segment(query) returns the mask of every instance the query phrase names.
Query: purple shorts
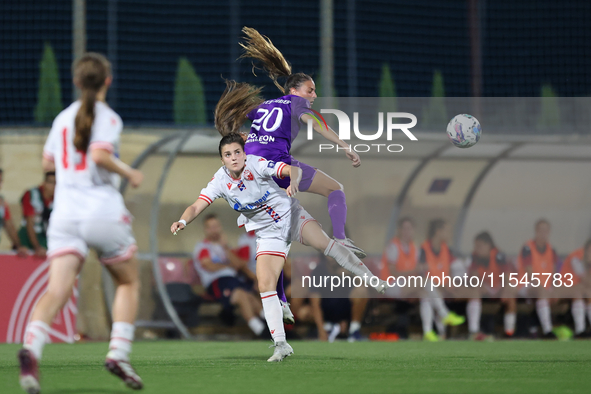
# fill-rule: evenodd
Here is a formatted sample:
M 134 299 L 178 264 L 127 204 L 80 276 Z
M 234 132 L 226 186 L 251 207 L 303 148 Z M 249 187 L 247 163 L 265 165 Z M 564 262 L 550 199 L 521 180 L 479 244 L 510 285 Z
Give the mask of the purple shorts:
M 286 163 L 294 166 L 299 167 L 302 171 L 302 178 L 299 185 L 299 190 L 304 191 L 308 190 L 316 174 L 317 169 L 311 166 L 297 160 L 291 157 L 291 163 Z M 283 179 L 274 178 L 277 184 L 282 188 L 287 189 L 290 184 L 290 179 L 291 178 L 287 177 Z

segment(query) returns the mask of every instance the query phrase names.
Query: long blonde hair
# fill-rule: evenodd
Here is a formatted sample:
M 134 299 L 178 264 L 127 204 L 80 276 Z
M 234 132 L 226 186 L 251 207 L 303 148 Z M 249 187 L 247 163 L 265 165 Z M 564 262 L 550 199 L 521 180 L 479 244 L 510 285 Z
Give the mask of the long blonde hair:
M 89 52 L 84 55 L 73 64 L 73 75 L 75 83 L 80 87 L 82 104 L 76 115 L 75 122 L 75 132 L 74 144 L 77 150 L 86 152 L 90 141 L 92 124 L 95 118 L 95 111 L 94 109 L 98 93 L 104 85 L 106 80 L 111 74 L 111 66 L 106 57 L 100 54 Z
M 281 92 L 285 95 L 289 94 L 291 88 L 299 88 L 305 81 L 312 80 L 311 76 L 303 73 L 292 74 L 292 69 L 291 64 L 287 61 L 283 55 L 273 44 L 269 38 L 260 34 L 255 28 L 243 27 L 242 31 L 245 35 L 245 43 L 240 43 L 245 52 L 238 58 L 251 58 L 259 62 L 258 66 L 253 61 L 253 75 L 255 68 L 260 68 L 264 70 Z M 283 87 L 279 84 L 278 78 L 283 77 L 288 78 Z
M 232 80 L 226 80 L 226 88 L 222 94 L 216 106 L 214 115 L 216 128 L 221 135 L 225 136 L 231 133 L 238 133 L 246 120 L 248 113 L 258 107 L 264 100 L 260 95 L 262 88 L 255 87 L 246 83 L 238 83 Z

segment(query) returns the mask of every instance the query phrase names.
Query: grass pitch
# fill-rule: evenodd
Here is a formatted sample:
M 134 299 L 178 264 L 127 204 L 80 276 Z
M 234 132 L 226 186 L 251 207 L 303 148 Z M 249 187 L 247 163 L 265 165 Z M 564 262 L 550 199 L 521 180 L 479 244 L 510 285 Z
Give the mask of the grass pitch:
M 450 341 L 438 343 L 408 342 L 389 343 L 369 342 L 348 343 L 292 342 L 295 354 L 281 363 L 267 364 L 266 360 L 273 352 L 268 348 L 269 342 L 208 342 L 163 341 L 134 343 L 132 363 L 146 384 L 143 393 L 192 393 L 305 393 L 514 393 L 588 393 L 591 386 L 591 341 L 558 342 L 554 341 L 504 341 L 491 343 Z M 58 344 L 46 346 L 41 367 L 42 394 L 117 394 L 132 393 L 119 380 L 104 371 L 102 365 L 107 349 L 107 343 L 88 343 L 72 345 Z M 20 393 L 16 356 L 19 345 L 0 345 L 0 393 Z

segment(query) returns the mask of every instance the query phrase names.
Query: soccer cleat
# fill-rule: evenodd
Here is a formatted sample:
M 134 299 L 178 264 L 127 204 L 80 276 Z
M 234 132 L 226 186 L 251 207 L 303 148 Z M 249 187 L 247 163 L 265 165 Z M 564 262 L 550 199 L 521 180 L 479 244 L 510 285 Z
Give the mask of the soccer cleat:
M 558 339 L 558 338 L 554 332 L 550 331 L 542 336 L 542 339 L 547 340 L 554 340 Z
M 40 393 L 39 376 L 38 362 L 32 353 L 27 349 L 21 349 L 17 355 L 20 366 L 19 382 L 22 389 L 29 394 L 36 394 Z
M 271 362 L 281 362 L 285 358 L 293 354 L 293 349 L 288 343 L 284 341 L 280 341 L 271 346 L 275 348 L 273 355 L 266 361 Z
M 128 361 L 118 360 L 107 358 L 105 362 L 105 368 L 114 375 L 122 379 L 127 386 L 128 387 L 135 390 L 139 390 L 143 388 L 143 383 L 141 379 L 132 367 Z
M 362 340 L 361 331 L 359 330 L 357 330 L 352 333 L 350 333 L 347 340 L 351 343 L 354 342 L 360 341 Z
M 283 322 L 286 324 L 295 324 L 295 318 L 291 310 L 290 309 L 290 304 L 281 300 L 280 299 L 281 308 L 282 306 Z
M 378 285 L 375 287 L 373 288 L 380 294 L 384 295 L 388 286 L 386 281 L 382 280 L 380 280 Z
M 448 315 L 443 319 L 443 324 L 451 326 L 455 326 L 463 324 L 465 321 L 465 317 L 458 315 L 454 312 L 450 311 Z
M 470 335 L 469 339 L 472 341 L 480 341 L 493 342 L 494 340 L 493 336 L 492 335 L 488 335 L 481 332 L 476 333 L 470 334 Z
M 568 326 L 564 325 L 556 327 L 555 327 L 552 332 L 554 333 L 557 338 L 561 341 L 566 341 L 570 340 L 574 337 L 574 333 Z
M 342 245 L 350 249 L 359 259 L 363 259 L 367 257 L 367 255 L 365 251 L 364 251 L 360 248 L 354 245 L 353 241 L 349 238 L 341 239 L 334 237 L 333 239 L 338 242 Z
M 440 340 L 439 336 L 434 332 L 436 331 L 431 330 L 431 331 L 424 333 L 423 340 L 425 341 L 432 342 L 436 342 L 440 341 Z

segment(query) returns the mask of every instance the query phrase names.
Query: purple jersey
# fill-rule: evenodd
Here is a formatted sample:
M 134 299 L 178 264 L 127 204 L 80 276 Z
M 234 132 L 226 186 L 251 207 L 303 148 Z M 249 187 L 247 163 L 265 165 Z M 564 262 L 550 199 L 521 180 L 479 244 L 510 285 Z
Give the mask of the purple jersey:
M 300 124 L 300 117 L 305 113 L 311 113 L 310 107 L 310 103 L 307 99 L 293 95 L 287 95 L 274 99 L 265 101 L 254 110 L 250 112 L 247 116 L 252 122 L 252 126 L 245 145 L 245 150 L 246 154 L 251 154 L 260 156 L 272 161 L 281 161 L 291 165 L 291 160 L 290 151 L 292 142 L 298 135 Z

